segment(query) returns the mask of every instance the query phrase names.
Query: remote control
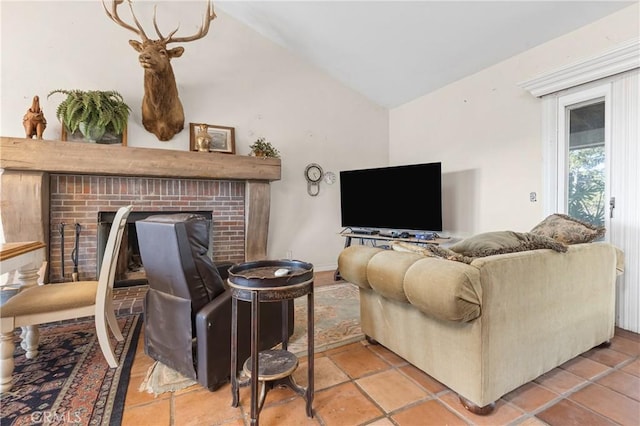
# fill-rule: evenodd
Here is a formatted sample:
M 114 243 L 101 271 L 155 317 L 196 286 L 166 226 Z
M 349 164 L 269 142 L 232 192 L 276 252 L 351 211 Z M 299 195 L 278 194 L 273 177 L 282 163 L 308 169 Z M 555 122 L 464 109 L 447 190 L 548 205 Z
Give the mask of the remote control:
M 281 277 L 286 275 L 290 272 L 288 269 L 282 268 L 281 269 L 277 269 L 274 273 L 275 276 L 277 277 Z

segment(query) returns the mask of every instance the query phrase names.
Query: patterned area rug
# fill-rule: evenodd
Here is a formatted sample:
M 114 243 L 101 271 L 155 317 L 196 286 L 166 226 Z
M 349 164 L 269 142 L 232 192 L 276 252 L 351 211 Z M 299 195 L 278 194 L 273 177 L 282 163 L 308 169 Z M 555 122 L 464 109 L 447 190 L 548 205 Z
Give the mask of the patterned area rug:
M 114 353 L 120 365 L 115 369 L 109 368 L 97 341 L 93 319 L 89 318 L 42 326 L 38 357 L 30 360 L 24 356 L 24 350 L 20 347 L 19 332 L 16 331 L 15 369 L 13 375 L 13 387 L 8 393 L 2 394 L 0 406 L 0 425 L 30 425 L 35 424 L 58 425 L 66 424 L 83 425 L 101 425 L 120 424 L 132 364 L 142 323 L 141 315 L 119 316 L 118 323 L 126 340 L 117 343 Z
M 359 294 L 357 286 L 350 283 L 343 283 L 321 286 L 314 290 L 314 352 L 320 352 L 360 340 L 364 337 L 360 327 L 359 316 Z M 165 392 L 178 390 L 196 383 L 160 363 L 156 362 L 150 367 L 146 378 L 138 390 L 158 395 Z M 304 357 L 307 353 L 307 296 L 294 299 L 295 319 L 294 332 L 289 342 L 288 350 L 297 355 Z
M 360 327 L 359 296 L 358 287 L 353 284 L 344 282 L 342 283 L 318 287 L 314 291 L 314 352 L 320 352 L 360 340 L 364 337 Z M 294 300 L 295 312 L 295 323 L 294 332 L 289 342 L 288 350 L 297 355 L 307 355 L 307 297 L 301 297 Z

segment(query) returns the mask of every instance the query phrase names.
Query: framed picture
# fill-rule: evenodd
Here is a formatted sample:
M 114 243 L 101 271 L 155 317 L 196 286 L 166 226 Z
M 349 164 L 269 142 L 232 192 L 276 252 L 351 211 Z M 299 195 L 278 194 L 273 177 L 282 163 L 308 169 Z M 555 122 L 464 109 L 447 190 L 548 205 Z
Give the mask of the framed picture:
M 190 123 L 190 151 L 198 151 L 197 137 L 199 132 L 206 128 L 206 132 L 210 137 L 209 151 L 212 152 L 235 154 L 235 129 L 231 127 L 222 126 L 203 123 Z
M 123 133 L 120 135 L 116 135 L 110 132 L 105 133 L 100 139 L 95 142 L 98 144 L 118 144 L 123 146 L 127 146 L 127 129 L 125 126 Z M 61 131 L 61 141 L 86 141 L 80 130 L 76 130 L 76 131 L 72 133 L 63 125 Z

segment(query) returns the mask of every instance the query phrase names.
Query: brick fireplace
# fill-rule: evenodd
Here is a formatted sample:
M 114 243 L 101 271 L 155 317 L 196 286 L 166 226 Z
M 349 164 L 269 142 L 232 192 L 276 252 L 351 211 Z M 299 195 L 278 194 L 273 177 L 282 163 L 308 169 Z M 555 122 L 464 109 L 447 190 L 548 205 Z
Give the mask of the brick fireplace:
M 81 224 L 78 261 L 80 279 L 93 279 L 96 275 L 98 212 L 115 212 L 120 206 L 134 204 L 133 212 L 210 211 L 212 215 L 213 257 L 216 261 L 248 261 L 266 258 L 270 204 L 270 183 L 281 178 L 281 159 L 212 153 L 205 153 L 107 145 L 0 137 L 0 185 L 3 228 L 6 242 L 41 241 L 47 243 L 50 281 L 61 281 L 61 240 L 59 224 L 65 222 L 65 272 L 68 278 L 73 270 L 70 254 L 74 246 L 75 223 Z
M 50 181 L 49 281 L 54 282 L 69 280 L 73 269 L 71 254 L 75 244 L 75 223 L 80 224 L 80 234 L 78 246 L 78 271 L 80 280 L 91 280 L 96 278 L 102 249 L 99 243 L 100 213 L 116 211 L 119 207 L 130 204 L 134 205 L 133 217 L 141 219 L 139 212 L 144 212 L 145 216 L 156 213 L 196 212 L 207 212 L 211 214 L 213 261 L 238 263 L 244 260 L 244 182 L 231 181 L 108 176 L 63 175 L 51 174 Z M 67 224 L 64 228 L 64 244 L 65 278 L 62 277 L 61 257 L 62 253 L 60 227 L 62 223 Z

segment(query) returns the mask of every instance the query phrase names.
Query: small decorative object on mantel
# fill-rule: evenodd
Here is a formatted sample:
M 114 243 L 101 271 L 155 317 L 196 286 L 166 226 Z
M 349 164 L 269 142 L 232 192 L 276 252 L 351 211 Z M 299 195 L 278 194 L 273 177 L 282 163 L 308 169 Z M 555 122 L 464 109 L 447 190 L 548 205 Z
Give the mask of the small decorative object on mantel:
M 257 157 L 263 157 L 280 158 L 280 154 L 278 150 L 269 142 L 263 137 L 260 137 L 250 146 L 251 154 Z
M 73 136 L 78 130 L 84 136 L 84 140 L 92 142 L 113 143 L 112 138 L 116 137 L 115 143 L 126 145 L 126 129 L 130 108 L 124 101 L 122 95 L 115 91 L 98 91 L 68 90 L 59 89 L 50 92 L 48 97 L 58 92 L 68 96 L 57 108 L 56 115 L 62 126 L 61 140 L 67 140 L 67 131 L 71 134 L 73 140 Z M 105 134 L 111 137 L 105 138 Z
M 27 111 L 23 118 L 23 125 L 25 129 L 26 137 L 32 139 L 35 135 L 37 139 L 43 139 L 43 134 L 47 123 L 39 104 L 39 96 L 35 95 L 33 98 L 31 107 Z
M 190 131 L 190 151 L 209 152 L 217 152 L 222 153 L 235 154 L 235 129 L 232 127 L 214 125 L 203 123 L 189 123 Z M 208 144 L 206 141 L 208 138 Z
M 196 135 L 196 147 L 197 151 L 202 152 L 209 152 L 212 139 L 212 136 L 208 134 L 207 130 L 208 126 L 207 124 L 198 124 L 198 131 Z

